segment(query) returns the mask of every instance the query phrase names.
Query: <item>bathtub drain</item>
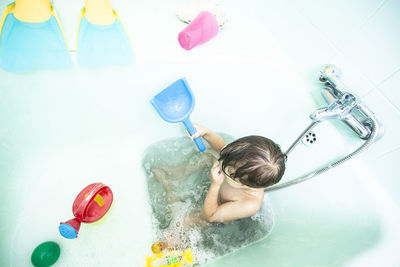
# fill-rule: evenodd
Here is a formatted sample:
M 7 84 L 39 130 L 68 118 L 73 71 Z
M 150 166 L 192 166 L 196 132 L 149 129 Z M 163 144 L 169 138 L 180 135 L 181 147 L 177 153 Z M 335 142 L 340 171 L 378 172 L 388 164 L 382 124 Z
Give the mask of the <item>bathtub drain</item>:
M 313 131 L 310 131 L 306 133 L 302 139 L 302 143 L 307 146 L 309 146 L 315 144 L 317 140 L 316 135 Z

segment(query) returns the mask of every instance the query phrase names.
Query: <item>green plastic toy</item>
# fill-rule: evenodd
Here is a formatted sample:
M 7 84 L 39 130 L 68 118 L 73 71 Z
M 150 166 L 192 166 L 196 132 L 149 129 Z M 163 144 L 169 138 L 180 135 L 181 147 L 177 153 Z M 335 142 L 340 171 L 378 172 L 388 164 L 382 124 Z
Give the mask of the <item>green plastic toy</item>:
M 50 266 L 55 263 L 58 259 L 60 255 L 60 248 L 58 244 L 54 242 L 50 241 L 41 244 L 35 248 L 32 254 L 31 259 L 32 264 L 37 267 L 46 267 Z
M 181 257 L 177 256 L 170 256 L 168 257 L 167 258 L 167 263 L 168 265 L 172 265 L 179 262 L 181 259 Z

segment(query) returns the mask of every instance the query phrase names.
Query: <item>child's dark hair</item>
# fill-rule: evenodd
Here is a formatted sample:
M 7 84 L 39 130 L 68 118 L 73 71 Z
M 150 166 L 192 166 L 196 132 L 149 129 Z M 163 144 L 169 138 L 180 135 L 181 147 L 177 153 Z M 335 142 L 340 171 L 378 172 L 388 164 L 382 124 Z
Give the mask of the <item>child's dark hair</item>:
M 248 136 L 239 139 L 227 145 L 221 152 L 219 160 L 222 164 L 221 167 L 225 174 L 232 178 L 237 179 L 243 184 L 250 187 L 259 188 L 266 187 L 278 183 L 281 179 L 284 173 L 286 156 L 282 152 L 279 146 L 270 139 L 260 136 Z M 229 173 L 226 172 L 227 167 L 231 167 L 233 171 Z

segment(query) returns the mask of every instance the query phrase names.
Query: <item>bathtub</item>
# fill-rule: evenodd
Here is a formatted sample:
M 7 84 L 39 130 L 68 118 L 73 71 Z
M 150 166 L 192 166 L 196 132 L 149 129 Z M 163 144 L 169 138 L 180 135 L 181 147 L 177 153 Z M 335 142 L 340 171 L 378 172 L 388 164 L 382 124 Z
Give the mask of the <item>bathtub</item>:
M 174 7 L 157 1 L 132 5 L 141 9 L 132 16 L 125 10 L 119 12 L 133 41 L 136 63 L 129 67 L 112 67 L 89 71 L 78 67 L 62 72 L 44 71 L 22 74 L 0 73 L 0 158 L 1 266 L 29 266 L 31 253 L 38 244 L 51 240 L 61 244 L 61 255 L 55 266 L 143 266 L 145 256 L 149 254 L 153 233 L 150 208 L 142 162 L 143 153 L 147 147 L 160 140 L 185 135 L 183 126 L 162 121 L 149 102 L 154 95 L 179 78 L 186 77 L 196 97 L 196 105 L 191 119 L 218 132 L 224 132 L 236 137 L 251 135 L 264 135 L 277 142 L 285 151 L 309 123 L 308 115 L 316 109 L 325 105 L 319 94 L 320 84 L 311 77 L 318 67 L 326 63 L 323 58 L 314 69 L 299 71 L 292 59 L 258 18 L 247 14 L 247 20 L 235 20 L 213 40 L 189 52 L 180 49 L 176 36 L 183 26 L 173 15 Z M 396 252 L 400 245 L 399 208 L 379 185 L 379 177 L 372 176 L 362 156 L 310 180 L 292 187 L 267 194 L 274 212 L 274 228 L 270 234 L 258 242 L 210 262 L 206 266 L 396 266 L 400 261 Z M 318 138 L 315 145 L 308 146 L 301 144 L 289 155 L 284 181 L 294 178 L 343 155 L 353 150 L 363 142 L 349 129 L 337 122 L 325 122 L 313 129 Z M 64 240 L 58 232 L 58 223 L 72 218 L 72 203 L 79 191 L 92 182 L 103 182 L 114 191 L 114 204 L 104 222 L 94 225 L 82 224 L 77 240 Z M 230 15 L 240 15 L 240 6 L 236 3 Z M 150 21 L 147 28 L 141 27 L 140 23 L 144 19 Z M 163 21 L 163 32 L 159 28 L 159 23 L 151 21 Z M 67 36 L 72 36 L 72 30 L 66 28 Z M 161 10 L 150 8 L 157 3 Z M 73 21 L 64 14 L 64 21 Z

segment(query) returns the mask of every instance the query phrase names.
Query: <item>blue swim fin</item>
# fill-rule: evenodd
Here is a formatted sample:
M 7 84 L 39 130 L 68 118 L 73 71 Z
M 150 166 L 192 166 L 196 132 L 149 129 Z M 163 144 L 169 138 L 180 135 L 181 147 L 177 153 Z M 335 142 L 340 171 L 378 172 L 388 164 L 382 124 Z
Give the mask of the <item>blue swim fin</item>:
M 82 9 L 77 41 L 77 56 L 78 62 L 81 66 L 89 68 L 94 68 L 106 65 L 125 65 L 133 63 L 133 54 L 130 42 L 119 17 L 117 13 L 114 10 L 114 14 L 116 18 L 112 24 L 104 25 L 94 24 L 88 21 L 85 15 L 85 9 Z
M 25 22 L 18 19 L 14 16 L 14 9 L 15 3 L 10 3 L 4 10 L 0 26 L 0 67 L 5 70 L 11 72 L 23 72 L 35 69 L 64 69 L 72 66 L 72 62 L 69 53 L 65 37 L 57 15 L 52 7 L 51 15 L 49 19 L 43 22 Z

